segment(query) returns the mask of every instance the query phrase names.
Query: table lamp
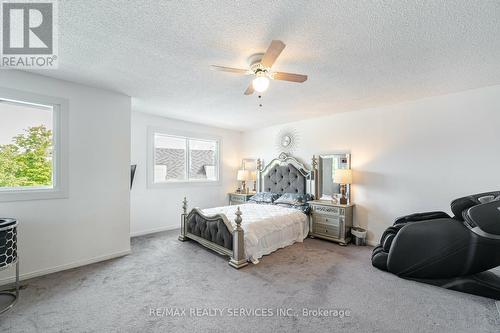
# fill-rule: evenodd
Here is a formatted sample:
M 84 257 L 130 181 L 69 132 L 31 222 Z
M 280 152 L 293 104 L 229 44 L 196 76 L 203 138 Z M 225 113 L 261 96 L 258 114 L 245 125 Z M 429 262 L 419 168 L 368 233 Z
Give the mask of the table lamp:
M 335 173 L 333 182 L 341 185 L 341 193 L 342 197 L 340 199 L 340 204 L 344 204 L 344 205 L 348 203 L 348 201 L 345 195 L 346 195 L 346 185 L 348 184 L 352 184 L 352 170 L 350 169 L 339 169 L 335 170 Z
M 242 170 L 238 170 L 237 176 L 237 180 L 242 182 L 242 193 L 246 193 L 246 181 L 250 180 L 250 171 L 248 170 L 240 169 Z

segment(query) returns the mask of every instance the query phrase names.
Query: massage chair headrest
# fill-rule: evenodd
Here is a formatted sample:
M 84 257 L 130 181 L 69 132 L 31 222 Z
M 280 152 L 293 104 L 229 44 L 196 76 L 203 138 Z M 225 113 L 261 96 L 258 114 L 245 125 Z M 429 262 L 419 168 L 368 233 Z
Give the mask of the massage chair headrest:
M 472 230 L 473 231 L 484 237 L 486 237 L 500 240 L 500 201 L 496 200 L 490 202 L 474 206 L 468 209 L 463 215 L 464 219 Z
M 492 199 L 488 201 L 500 200 L 500 191 L 495 191 L 493 192 L 489 192 L 478 194 L 468 196 L 456 199 L 451 202 L 451 209 L 456 219 L 463 220 L 463 212 L 472 207 L 486 202 L 478 200 L 488 197 Z

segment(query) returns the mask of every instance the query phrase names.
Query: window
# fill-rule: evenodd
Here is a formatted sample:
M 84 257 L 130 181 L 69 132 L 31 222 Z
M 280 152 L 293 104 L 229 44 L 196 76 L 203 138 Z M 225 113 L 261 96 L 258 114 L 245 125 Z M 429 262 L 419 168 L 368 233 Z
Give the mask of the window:
M 197 138 L 173 135 L 158 132 L 154 132 L 153 137 L 154 148 L 152 177 L 154 184 L 182 182 L 215 182 L 219 180 L 219 141 L 214 139 Z
M 38 199 L 61 197 L 65 196 L 66 187 L 63 166 L 63 160 L 66 156 L 61 141 L 61 125 L 66 119 L 61 110 L 66 108 L 66 101 L 2 88 L 0 93 L 0 201 L 8 201 Z
M 2 122 L 0 133 L 0 187 L 4 189 L 34 187 L 53 188 L 53 119 L 53 106 L 34 105 L 0 99 L 0 118 Z

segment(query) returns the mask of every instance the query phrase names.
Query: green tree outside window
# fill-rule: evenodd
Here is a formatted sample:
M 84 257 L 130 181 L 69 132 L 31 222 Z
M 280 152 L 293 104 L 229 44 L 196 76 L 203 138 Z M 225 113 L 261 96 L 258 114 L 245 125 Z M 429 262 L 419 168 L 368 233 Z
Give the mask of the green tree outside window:
M 52 186 L 52 131 L 47 129 L 44 125 L 27 128 L 25 132 L 14 137 L 11 144 L 0 145 L 0 187 Z

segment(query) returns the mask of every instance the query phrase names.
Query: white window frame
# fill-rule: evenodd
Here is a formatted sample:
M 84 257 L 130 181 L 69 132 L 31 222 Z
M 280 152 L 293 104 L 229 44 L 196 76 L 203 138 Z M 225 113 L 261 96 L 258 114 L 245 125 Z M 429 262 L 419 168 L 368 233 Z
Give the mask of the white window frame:
M 221 169 L 222 157 L 222 140 L 220 137 L 206 134 L 187 132 L 169 129 L 153 127 L 149 127 L 148 131 L 147 150 L 148 154 L 147 179 L 147 186 L 150 188 L 169 188 L 179 186 L 194 186 L 199 185 L 208 186 L 212 185 L 217 186 L 221 185 L 222 181 Z M 182 138 L 187 140 L 186 151 L 186 180 L 174 180 L 162 182 L 155 182 L 154 179 L 155 153 L 155 134 L 168 136 Z M 189 180 L 189 139 L 194 140 L 201 140 L 214 141 L 217 143 L 216 172 L 217 180 L 195 179 Z
M 16 187 L 10 188 L 0 187 L 0 202 L 11 201 L 37 200 L 67 198 L 68 196 L 68 146 L 69 104 L 68 100 L 62 98 L 40 95 L 34 93 L 0 87 L 0 99 L 25 104 L 49 106 L 53 107 L 53 130 L 53 182 L 52 187 Z

